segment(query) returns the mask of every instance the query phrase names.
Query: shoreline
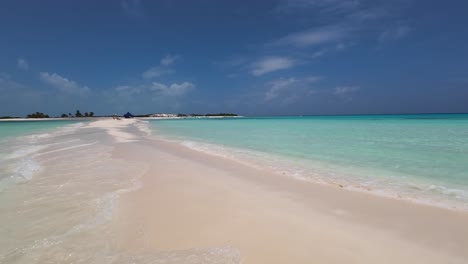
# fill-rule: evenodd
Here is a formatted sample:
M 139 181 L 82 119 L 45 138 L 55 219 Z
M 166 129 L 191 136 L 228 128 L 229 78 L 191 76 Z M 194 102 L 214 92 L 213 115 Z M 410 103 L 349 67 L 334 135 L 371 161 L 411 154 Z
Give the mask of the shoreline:
M 331 175 L 326 169 L 327 163 L 317 162 L 313 160 L 299 159 L 294 159 L 275 153 L 271 153 L 248 149 L 237 146 L 228 146 L 194 138 L 175 138 L 170 135 L 153 135 L 154 139 L 175 143 L 183 146 L 194 151 L 218 157 L 225 158 L 256 168 L 260 168 L 281 176 L 305 182 L 327 186 L 339 187 L 348 191 L 359 192 L 385 198 L 406 201 L 417 204 L 437 207 L 451 210 L 468 212 L 468 206 L 466 192 L 464 189 L 459 189 L 444 182 L 428 181 L 427 179 L 409 178 L 405 180 L 397 178 L 390 182 L 379 181 L 379 178 L 360 177 L 360 171 L 352 171 L 346 170 L 346 175 L 341 168 L 340 174 L 332 171 Z M 368 180 L 376 180 L 369 184 Z M 155 132 L 159 132 L 157 128 Z
M 147 122 L 137 119 L 103 119 L 85 123 L 83 126 L 60 129 L 37 143 L 42 146 L 30 156 L 43 167 L 26 182 L 15 187 L 25 190 L 10 194 L 24 196 L 25 204 L 0 203 L 0 212 L 13 204 L 19 208 L 5 214 L 9 222 L 25 223 L 7 227 L 11 234 L 2 241 L 7 251 L 24 246 L 26 263 L 37 254 L 44 261 L 57 262 L 62 254 L 71 256 L 69 260 L 94 259 L 117 259 L 121 262 L 145 263 L 149 262 L 174 263 L 443 263 L 464 263 L 468 256 L 468 212 L 415 203 L 342 188 L 336 185 L 322 184 L 296 179 L 266 169 L 252 167 L 234 160 L 197 151 L 179 143 L 160 140 L 151 133 Z M 0 250 L 0 260 L 13 259 L 17 251 L 3 255 Z M 37 218 L 43 225 L 32 225 L 25 221 Z M 42 234 L 38 237 L 23 236 L 23 232 Z M 58 244 L 45 243 L 37 248 L 36 241 L 51 241 Z M 60 236 L 53 236 L 60 229 Z
M 412 263 L 439 263 L 443 262 L 462 263 L 468 256 L 464 249 L 468 247 L 468 213 L 461 211 L 414 203 L 336 187 L 301 181 L 255 169 L 228 159 L 198 152 L 178 144 L 151 139 L 145 139 L 134 142 L 119 144 L 114 152 L 116 158 L 144 162 L 150 168 L 142 177 L 142 189 L 123 195 L 115 227 L 128 235 L 120 243 L 128 250 L 136 250 L 141 247 L 163 250 L 177 250 L 228 246 L 237 249 L 244 263 L 310 263 L 311 260 L 330 263 L 393 263 L 397 262 Z M 145 231 L 145 243 L 141 242 L 136 229 Z M 356 249 L 342 254 L 336 254 L 335 250 L 342 251 L 350 248 Z
M 255 159 L 249 156 L 241 157 L 225 155 L 216 151 L 201 149 L 186 144 L 182 141 L 169 138 L 166 136 L 154 135 L 150 128 L 144 123 L 150 120 L 173 119 L 182 119 L 179 117 L 159 117 L 139 118 L 114 120 L 109 117 L 93 117 L 91 118 L 50 118 L 42 119 L 38 118 L 34 119 L 16 119 L 11 121 L 54 121 L 58 120 L 69 121 L 86 122 L 90 128 L 96 128 L 104 130 L 119 143 L 141 140 L 142 138 L 131 133 L 119 130 L 133 125 L 140 124 L 139 130 L 154 140 L 166 142 L 178 145 L 185 149 L 206 155 L 217 157 L 223 159 L 228 159 L 245 166 L 268 171 L 272 174 L 293 180 L 328 187 L 338 187 L 344 190 L 362 193 L 384 198 L 410 202 L 420 205 L 431 206 L 455 211 L 468 212 L 467 204 L 456 204 L 448 202 L 439 202 L 434 199 L 430 199 L 414 196 L 410 196 L 395 191 L 383 189 L 378 186 L 374 186 L 362 185 L 358 182 L 348 181 L 344 179 L 335 179 L 327 180 L 310 178 L 306 176 L 295 176 L 283 169 L 277 170 L 264 166 L 269 164 L 263 162 L 261 158 L 257 158 L 261 153 L 254 153 Z M 216 148 L 217 144 L 196 141 L 190 142 L 189 143 L 213 145 Z M 240 149 L 228 147 L 223 151 L 230 151 L 239 152 Z M 9 121 L 11 120 L 0 120 L 1 121 Z M 443 189 L 448 187 L 441 186 Z

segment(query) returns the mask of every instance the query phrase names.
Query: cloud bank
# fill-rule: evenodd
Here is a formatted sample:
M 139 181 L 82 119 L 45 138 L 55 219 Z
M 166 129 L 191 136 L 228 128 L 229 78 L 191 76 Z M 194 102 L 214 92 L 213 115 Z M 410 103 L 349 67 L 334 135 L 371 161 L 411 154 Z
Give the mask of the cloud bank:
M 81 86 L 76 83 L 76 82 L 63 77 L 56 73 L 41 72 L 39 75 L 40 79 L 45 83 L 53 87 L 58 89 L 60 91 L 67 94 L 73 94 L 83 96 L 87 96 L 90 92 L 91 91 L 89 87 L 85 86 Z

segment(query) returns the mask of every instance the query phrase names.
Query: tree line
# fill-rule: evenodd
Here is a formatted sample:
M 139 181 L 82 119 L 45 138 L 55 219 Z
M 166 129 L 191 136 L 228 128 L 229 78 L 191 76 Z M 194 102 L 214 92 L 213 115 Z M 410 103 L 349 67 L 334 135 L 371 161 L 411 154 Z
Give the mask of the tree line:
M 66 114 L 62 114 L 61 116 L 62 118 L 71 117 L 94 117 L 94 112 L 86 112 L 83 114 L 78 110 L 76 110 L 76 112 L 74 116 L 70 113 L 68 115 Z
M 94 117 L 94 112 L 85 112 L 84 114 L 82 113 L 78 110 L 77 109 L 74 116 L 72 113 L 66 114 L 65 113 L 61 115 L 62 118 L 77 117 Z M 50 116 L 41 112 L 35 112 L 37 113 L 28 114 L 27 117 L 28 118 L 50 118 Z

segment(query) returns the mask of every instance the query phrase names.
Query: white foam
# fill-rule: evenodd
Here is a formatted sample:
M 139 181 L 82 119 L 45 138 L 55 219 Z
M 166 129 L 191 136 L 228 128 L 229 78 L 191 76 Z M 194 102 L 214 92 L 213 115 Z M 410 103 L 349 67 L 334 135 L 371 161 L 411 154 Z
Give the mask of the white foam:
M 34 173 L 38 171 L 42 167 L 37 162 L 32 159 L 23 159 L 19 164 L 15 171 L 14 178 L 18 179 L 21 181 L 27 181 L 32 179 Z
M 39 151 L 45 148 L 45 146 L 35 145 L 31 145 L 33 146 L 23 146 L 16 150 L 12 153 L 11 154 L 6 156 L 6 159 L 16 159 L 24 157 L 30 155 Z
M 35 156 L 35 157 L 39 156 L 53 153 L 63 151 L 79 148 L 86 147 L 93 145 L 94 145 L 98 142 L 91 142 L 93 143 L 88 143 L 77 145 L 72 146 L 63 148 L 56 149 L 39 153 L 33 156 Z
M 150 128 L 149 127 L 149 122 L 147 121 L 140 121 L 135 124 L 135 126 L 147 136 L 153 135 L 152 134 L 152 132 Z
M 173 140 L 162 137 L 157 137 L 160 139 L 178 143 L 191 149 L 211 155 L 217 156 L 229 159 L 257 169 L 268 169 L 278 174 L 290 177 L 298 180 L 328 185 L 338 186 L 348 190 L 369 193 L 375 195 L 393 199 L 404 200 L 421 204 L 459 210 L 468 210 L 468 191 L 431 184 L 426 184 L 418 182 L 411 182 L 406 179 L 400 179 L 396 177 L 386 178 L 387 179 L 356 174 L 350 174 L 346 175 L 334 172 L 332 167 L 317 163 L 313 161 L 307 161 L 308 165 L 307 168 L 297 162 L 264 153 L 251 150 L 240 149 L 207 143 L 197 142 L 189 140 Z

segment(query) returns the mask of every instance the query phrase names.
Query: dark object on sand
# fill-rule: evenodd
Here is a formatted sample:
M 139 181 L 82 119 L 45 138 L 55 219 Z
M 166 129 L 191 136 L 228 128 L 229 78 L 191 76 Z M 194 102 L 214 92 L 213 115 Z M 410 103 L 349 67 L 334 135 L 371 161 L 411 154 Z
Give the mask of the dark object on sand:
M 124 115 L 122 115 L 126 118 L 132 118 L 135 116 L 133 115 L 129 112 L 128 112 Z

